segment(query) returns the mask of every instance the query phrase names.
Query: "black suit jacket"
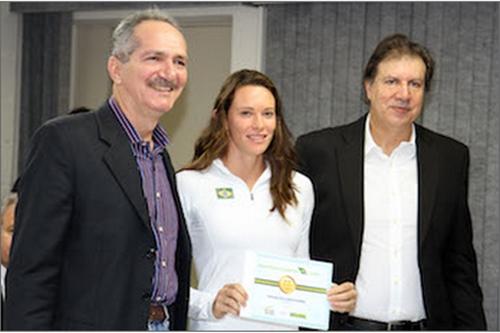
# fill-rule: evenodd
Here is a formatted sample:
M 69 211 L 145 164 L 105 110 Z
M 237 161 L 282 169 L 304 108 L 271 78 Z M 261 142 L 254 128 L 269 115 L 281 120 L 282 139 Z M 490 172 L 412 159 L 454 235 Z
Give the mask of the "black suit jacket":
M 6 330 L 146 330 L 154 270 L 154 258 L 149 249 L 157 249 L 141 184 L 141 177 L 127 137 L 106 102 L 100 110 L 85 114 L 66 116 L 48 122 L 35 133 L 22 177 L 16 216 L 16 224 L 7 279 L 6 312 Z M 176 254 L 176 270 L 179 282 L 179 288 L 176 300 L 170 307 L 171 329 L 185 330 L 188 303 L 191 248 L 176 187 L 175 174 L 166 150 L 164 160 L 179 216 L 179 227 Z
M 476 256 L 473 248 L 471 219 L 467 199 L 469 155 L 467 147 L 455 140 L 433 132 L 415 124 L 418 169 L 418 258 L 424 302 L 429 330 L 452 329 L 480 330 L 486 327 L 482 303 L 482 294 L 478 284 Z M 366 116 L 353 123 L 335 128 L 324 129 L 298 137 L 297 144 L 302 171 L 311 178 L 315 189 L 315 207 L 311 225 L 310 244 L 311 258 L 332 262 L 336 265 L 333 280 L 337 282 L 355 281 L 358 271 L 364 223 L 363 167 L 364 163 L 364 135 Z M 330 328 L 336 328 L 345 321 L 345 315 L 333 314 Z

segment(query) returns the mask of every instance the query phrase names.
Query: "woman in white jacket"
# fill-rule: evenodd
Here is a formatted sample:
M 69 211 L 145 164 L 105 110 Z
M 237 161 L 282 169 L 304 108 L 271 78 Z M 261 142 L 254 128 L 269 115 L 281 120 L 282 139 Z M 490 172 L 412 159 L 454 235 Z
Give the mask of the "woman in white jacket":
M 194 266 L 198 281 L 197 289 L 191 288 L 189 313 L 191 330 L 292 330 L 297 328 L 239 318 L 240 309 L 250 297 L 241 285 L 244 250 L 251 250 L 286 256 L 309 258 L 309 226 L 314 204 L 313 188 L 309 179 L 295 170 L 296 158 L 290 133 L 283 119 L 282 105 L 276 88 L 270 79 L 262 73 L 251 70 L 241 70 L 228 77 L 216 99 L 210 123 L 196 143 L 193 162 L 177 174 L 178 187 L 193 248 Z M 338 311 L 350 311 L 354 306 L 357 295 L 351 282 L 331 287 L 327 294 L 331 307 Z

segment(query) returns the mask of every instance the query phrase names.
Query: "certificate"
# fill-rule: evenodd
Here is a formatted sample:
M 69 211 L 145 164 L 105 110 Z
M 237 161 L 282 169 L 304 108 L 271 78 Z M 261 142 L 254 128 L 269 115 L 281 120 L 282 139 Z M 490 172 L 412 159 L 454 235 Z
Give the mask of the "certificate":
M 330 288 L 333 268 L 333 264 L 329 263 L 298 258 L 277 256 L 264 253 L 258 253 L 247 251 L 245 255 L 245 262 L 244 277 L 242 283 L 249 296 L 246 306 L 239 312 L 242 318 L 264 321 L 292 326 L 298 326 L 324 330 L 328 329 L 330 309 L 326 296 L 326 291 Z

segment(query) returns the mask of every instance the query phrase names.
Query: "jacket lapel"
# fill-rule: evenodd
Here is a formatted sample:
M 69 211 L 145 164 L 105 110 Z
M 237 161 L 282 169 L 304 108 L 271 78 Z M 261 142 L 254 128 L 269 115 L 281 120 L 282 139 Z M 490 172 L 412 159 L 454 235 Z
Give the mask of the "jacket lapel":
M 116 180 L 146 226 L 150 228 L 149 216 L 146 201 L 144 197 L 141 182 L 141 177 L 128 140 L 119 123 L 106 103 L 101 109 L 96 112 L 99 134 L 101 139 L 108 144 L 109 148 L 104 154 L 103 158 Z
M 434 149 L 432 150 L 431 139 L 423 129 L 419 125 L 415 125 L 417 134 L 416 143 L 417 141 L 418 185 L 418 217 L 419 245 L 421 245 L 426 236 L 430 226 L 431 216 L 435 201 L 437 185 L 439 177 L 438 173 L 439 169 L 436 165 L 438 158 Z
M 366 115 L 349 127 L 343 132 L 344 144 L 339 148 L 338 157 L 338 163 L 341 189 L 343 198 L 347 221 L 351 229 L 351 235 L 356 246 L 361 245 L 364 218 L 363 203 L 363 178 L 364 170 L 363 166 L 364 158 L 364 126 L 366 119 Z

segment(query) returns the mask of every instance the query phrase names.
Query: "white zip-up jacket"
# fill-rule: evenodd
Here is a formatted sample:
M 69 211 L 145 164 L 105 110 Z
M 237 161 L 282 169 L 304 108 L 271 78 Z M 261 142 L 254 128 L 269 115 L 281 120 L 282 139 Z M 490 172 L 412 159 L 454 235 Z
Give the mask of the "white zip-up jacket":
M 248 320 L 231 315 L 227 315 L 220 319 L 214 319 L 212 311 L 212 304 L 218 291 L 227 283 L 242 283 L 244 250 L 258 251 L 287 256 L 309 258 L 309 227 L 314 204 L 314 197 L 312 183 L 307 177 L 296 171 L 293 176 L 298 202 L 297 206 L 289 206 L 286 211 L 287 222 L 282 218 L 277 209 L 270 213 L 273 204 L 270 189 L 271 172 L 268 165 L 251 190 L 242 179 L 233 174 L 226 168 L 221 160 L 217 159 L 204 171 L 182 171 L 177 174 L 177 184 L 192 244 L 194 266 L 198 281 L 198 288 L 191 288 L 189 311 L 189 330 L 251 330 L 255 331 L 266 330 L 296 330 L 297 327 L 282 326 L 269 323 Z

